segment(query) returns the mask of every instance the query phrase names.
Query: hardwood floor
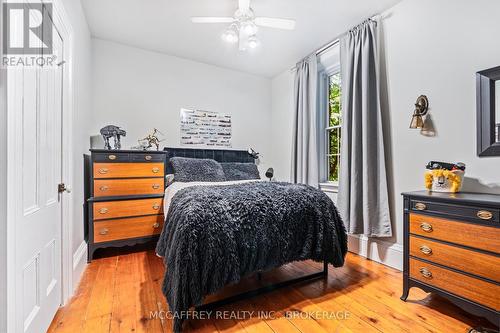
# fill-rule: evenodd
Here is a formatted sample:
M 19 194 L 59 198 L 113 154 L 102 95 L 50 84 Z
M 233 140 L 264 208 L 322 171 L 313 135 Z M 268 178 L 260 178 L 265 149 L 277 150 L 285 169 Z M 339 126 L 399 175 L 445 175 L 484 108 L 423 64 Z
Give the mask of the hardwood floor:
M 408 301 L 404 302 L 399 299 L 402 288 L 402 279 L 399 271 L 349 253 L 345 267 L 339 268 L 330 267 L 328 281 L 320 280 L 283 289 L 225 307 L 208 319 L 191 319 L 185 323 L 184 332 L 246 332 L 251 333 L 282 332 L 286 333 L 303 332 L 409 332 L 413 333 L 426 332 L 468 332 L 469 328 L 481 326 L 491 328 L 491 324 L 481 318 L 471 316 L 444 299 L 413 288 Z M 172 321 L 166 313 L 168 307 L 161 291 L 161 286 L 164 270 L 162 261 L 151 249 L 138 252 L 111 250 L 89 264 L 73 299 L 57 313 L 48 331 L 52 333 L 67 333 L 87 332 L 91 333 L 120 332 L 171 332 Z M 274 282 L 321 270 L 321 264 L 308 261 L 288 265 L 264 274 L 261 282 L 252 276 L 238 285 L 229 287 L 219 294 L 208 299 L 212 300 L 244 289 L 255 288 L 259 283 Z

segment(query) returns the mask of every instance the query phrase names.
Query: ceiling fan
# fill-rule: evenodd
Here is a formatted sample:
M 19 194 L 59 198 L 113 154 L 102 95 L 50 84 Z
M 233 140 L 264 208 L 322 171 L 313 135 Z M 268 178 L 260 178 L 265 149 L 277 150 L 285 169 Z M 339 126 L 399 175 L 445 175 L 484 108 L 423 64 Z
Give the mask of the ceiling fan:
M 222 35 L 222 39 L 229 43 L 235 43 L 239 42 L 239 50 L 243 51 L 249 48 L 256 48 L 260 42 L 256 35 L 259 27 L 264 27 L 288 30 L 293 30 L 295 27 L 295 20 L 290 19 L 263 17 L 256 17 L 250 5 L 250 0 L 238 0 L 238 8 L 233 17 L 191 17 L 191 21 L 194 23 L 228 23 L 229 26 Z

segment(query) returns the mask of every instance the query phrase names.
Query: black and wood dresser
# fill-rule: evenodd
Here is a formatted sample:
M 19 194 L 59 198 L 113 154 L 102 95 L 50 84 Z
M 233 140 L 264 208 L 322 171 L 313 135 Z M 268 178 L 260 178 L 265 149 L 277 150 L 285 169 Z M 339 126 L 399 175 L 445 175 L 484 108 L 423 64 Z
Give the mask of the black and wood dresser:
M 404 275 L 402 300 L 407 300 L 410 287 L 418 287 L 428 292 L 435 292 L 447 298 L 465 310 L 477 315 L 484 316 L 497 325 L 499 324 L 500 296 L 500 195 L 465 193 L 443 193 L 420 191 L 416 192 L 403 193 L 404 203 Z
M 119 150 L 91 150 L 91 154 L 87 158 L 88 191 L 87 212 L 88 262 L 92 260 L 95 250 L 100 248 L 133 245 L 157 239 L 163 225 L 163 201 L 165 186 L 166 153 L 161 151 Z

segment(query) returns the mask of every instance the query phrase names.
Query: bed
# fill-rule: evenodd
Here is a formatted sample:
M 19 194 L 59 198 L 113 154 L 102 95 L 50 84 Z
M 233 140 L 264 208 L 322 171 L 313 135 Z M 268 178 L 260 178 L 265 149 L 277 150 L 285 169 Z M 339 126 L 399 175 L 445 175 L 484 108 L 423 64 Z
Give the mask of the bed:
M 265 181 L 259 179 L 257 168 L 249 154 L 243 151 L 194 150 L 167 148 L 167 173 L 173 173 L 173 182 L 166 188 L 164 201 L 165 223 L 156 248 L 157 255 L 162 256 L 166 269 L 162 287 L 174 319 L 174 332 L 181 332 L 184 315 L 193 307 L 200 310 L 219 306 L 294 283 L 327 276 L 327 263 L 337 267 L 343 265 L 347 247 L 347 237 L 343 223 L 332 201 L 321 191 L 307 185 Z M 215 293 L 227 285 L 239 282 L 244 277 L 256 272 L 266 271 L 288 263 L 308 259 L 324 263 L 323 271 L 237 295 L 209 304 L 203 304 L 205 296 Z

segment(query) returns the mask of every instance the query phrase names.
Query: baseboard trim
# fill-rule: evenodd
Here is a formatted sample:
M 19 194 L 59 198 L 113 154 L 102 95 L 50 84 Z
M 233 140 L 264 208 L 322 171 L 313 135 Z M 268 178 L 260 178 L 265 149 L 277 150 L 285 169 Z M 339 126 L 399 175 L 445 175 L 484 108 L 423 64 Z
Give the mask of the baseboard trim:
M 87 261 L 87 245 L 86 241 L 82 241 L 78 248 L 73 255 L 73 268 L 71 286 L 71 288 L 72 294 L 78 285 L 85 268 Z
M 403 246 L 400 244 L 392 243 L 379 239 L 368 238 L 368 237 L 361 235 L 348 235 L 348 245 L 349 251 L 372 260 L 402 271 L 403 265 Z

